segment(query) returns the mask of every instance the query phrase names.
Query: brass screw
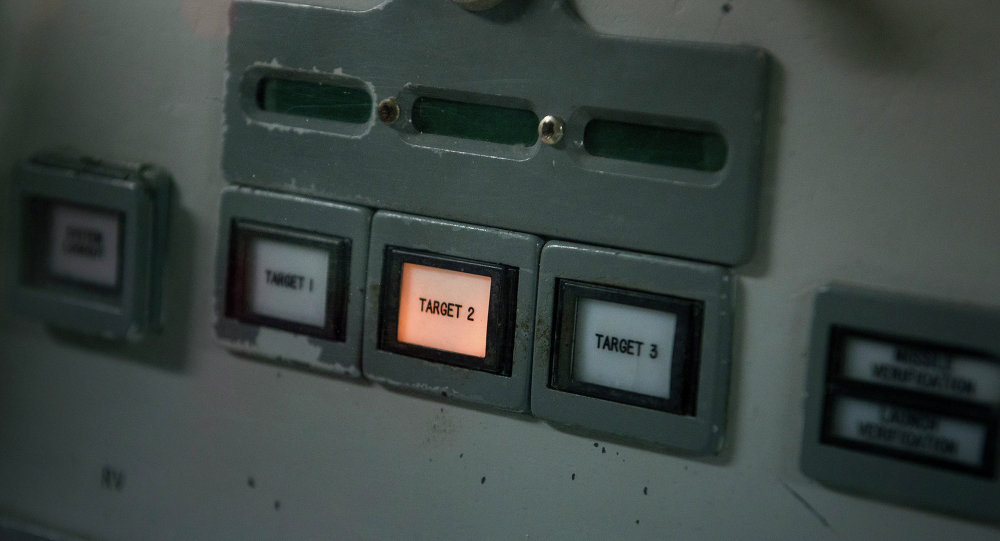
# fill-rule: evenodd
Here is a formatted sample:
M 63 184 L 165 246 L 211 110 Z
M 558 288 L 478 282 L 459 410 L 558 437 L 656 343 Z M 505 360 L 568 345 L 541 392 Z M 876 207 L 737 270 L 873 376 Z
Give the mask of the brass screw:
M 564 123 L 560 118 L 550 115 L 546 115 L 540 122 L 538 128 L 538 134 L 540 139 L 545 143 L 550 145 L 554 145 L 558 143 L 563 139 L 564 133 Z
M 383 100 L 378 104 L 377 112 L 380 121 L 387 124 L 392 124 L 400 117 L 400 108 L 398 103 L 395 99 L 390 97 Z

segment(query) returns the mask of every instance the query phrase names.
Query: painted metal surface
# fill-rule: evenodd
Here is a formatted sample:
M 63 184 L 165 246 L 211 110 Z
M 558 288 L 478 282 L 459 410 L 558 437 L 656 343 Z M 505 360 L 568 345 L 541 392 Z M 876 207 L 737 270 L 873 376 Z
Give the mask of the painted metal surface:
M 832 490 L 799 472 L 810 320 L 816 289 L 832 281 L 992 307 L 1000 306 L 1000 251 L 996 249 L 1000 125 L 1000 66 L 992 60 L 1000 4 L 975 0 L 854 2 L 577 0 L 582 18 L 600 33 L 761 46 L 774 55 L 757 249 L 751 262 L 734 269 L 734 351 L 726 450 L 718 457 L 693 460 L 557 431 L 542 422 L 485 413 L 309 373 L 245 361 L 218 346 L 212 329 L 222 150 L 227 3 L 210 0 L 104 0 L 87 2 L 7 0 L 0 5 L 0 201 L 7 204 L 12 166 L 41 149 L 64 145 L 117 160 L 148 160 L 170 169 L 178 189 L 166 277 L 164 332 L 137 345 L 73 339 L 0 309 L 0 513 L 86 539 L 511 538 L 996 539 L 997 526 Z M 0 265 L 0 302 L 9 306 L 10 271 Z M 311 1 L 333 7 L 372 8 L 376 2 Z M 0 227 L 9 233 L 11 216 L 0 212 Z M 0 254 L 10 254 L 9 235 L 3 234 Z
M 595 34 L 579 21 L 571 5 L 562 1 L 506 2 L 494 9 L 473 14 L 446 0 L 391 2 L 363 13 L 252 1 L 234 2 L 228 54 L 224 172 L 228 182 L 315 195 L 357 204 L 565 239 L 731 264 L 749 261 L 755 238 L 768 77 L 766 53 L 756 47 L 629 39 Z M 719 134 L 727 145 L 725 167 L 712 171 L 611 159 L 585 150 L 585 131 L 592 118 Z M 533 110 L 538 118 L 555 114 L 566 121 L 562 144 L 503 144 L 424 133 L 409 113 L 423 97 Z M 370 89 L 373 104 L 395 96 L 403 115 L 389 126 L 376 121 L 374 104 L 368 124 L 339 123 L 260 111 L 257 84 L 264 77 L 313 77 L 328 74 L 331 83 Z

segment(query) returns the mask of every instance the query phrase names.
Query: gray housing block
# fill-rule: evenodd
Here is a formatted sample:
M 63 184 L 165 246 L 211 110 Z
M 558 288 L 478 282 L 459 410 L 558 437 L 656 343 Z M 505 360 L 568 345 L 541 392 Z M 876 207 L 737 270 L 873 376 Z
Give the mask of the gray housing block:
M 874 453 L 834 446 L 822 442 L 823 414 L 826 396 L 831 331 L 837 325 L 871 333 L 976 350 L 1000 359 L 1000 311 L 906 296 L 845 285 L 831 285 L 821 290 L 816 297 L 809 354 L 809 366 L 801 461 L 802 472 L 830 486 L 907 504 L 993 521 L 1000 520 L 1000 480 L 995 472 L 991 478 L 973 476 Z M 993 416 L 994 431 L 1000 412 L 994 407 Z M 993 461 L 1000 461 L 1000 454 Z
M 14 311 L 39 318 L 57 327 L 112 339 L 138 340 L 150 332 L 158 332 L 162 326 L 162 281 L 167 250 L 172 184 L 170 174 L 157 166 L 114 163 L 64 153 L 40 154 L 15 166 L 12 185 L 14 252 L 11 262 L 18 278 L 11 294 Z M 31 284 L 25 270 L 27 249 L 37 240 L 26 238 L 27 202 L 34 198 L 63 201 L 72 204 L 119 212 L 124 216 L 120 258 L 120 293 L 113 298 L 103 295 L 93 295 L 79 288 Z

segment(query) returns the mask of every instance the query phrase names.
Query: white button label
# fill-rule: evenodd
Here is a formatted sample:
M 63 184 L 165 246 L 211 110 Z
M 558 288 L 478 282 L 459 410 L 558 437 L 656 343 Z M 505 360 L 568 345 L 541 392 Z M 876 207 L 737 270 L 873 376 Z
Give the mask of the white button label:
M 251 242 L 250 252 L 249 293 L 249 308 L 254 314 L 323 328 L 326 322 L 327 290 L 330 256 L 328 250 L 255 237 Z
M 933 414 L 901 407 L 848 397 L 836 398 L 831 435 L 851 440 L 905 452 L 924 457 L 946 460 L 958 464 L 979 468 L 983 466 L 987 429 L 985 425 L 946 416 Z
M 116 287 L 119 280 L 119 263 L 120 221 L 118 212 L 95 210 L 66 204 L 53 204 L 51 208 L 51 228 L 49 258 L 49 270 L 55 276 L 105 287 Z
M 589 298 L 579 298 L 577 303 L 572 375 L 574 380 L 666 399 L 670 397 L 672 358 L 677 321 L 677 314 Z
M 867 338 L 849 336 L 844 339 L 843 360 L 843 375 L 852 379 L 918 391 L 946 397 L 991 404 L 1000 404 L 1000 363 L 983 358 L 953 354 L 943 350 L 913 347 Z
M 488 324 L 492 278 L 488 276 L 404 262 L 401 269 L 401 278 L 397 335 L 399 341 L 461 354 L 485 358 L 487 351 Z

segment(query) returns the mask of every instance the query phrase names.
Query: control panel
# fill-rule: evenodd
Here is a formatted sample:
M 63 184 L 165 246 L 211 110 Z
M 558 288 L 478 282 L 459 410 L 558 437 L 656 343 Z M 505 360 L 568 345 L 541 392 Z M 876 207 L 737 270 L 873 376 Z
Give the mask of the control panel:
M 232 0 L 14 2 L 0 2 L 0 365 L 0 538 L 18 540 L 503 538 L 994 539 L 1000 528 L 1000 309 L 997 190 L 1000 64 L 989 61 L 1000 6 L 882 0 L 876 3 L 662 2 L 658 0 Z
M 304 194 L 364 206 L 559 238 L 730 265 L 749 261 L 755 240 L 769 57 L 756 47 L 646 41 L 602 36 L 582 26 L 570 5 L 560 2 L 504 2 L 489 10 L 471 13 L 445 0 L 422 0 L 414 2 L 390 2 L 373 11 L 353 12 L 249 1 L 234 1 L 228 53 L 223 169 L 230 183 Z
M 230 183 L 222 208 L 217 294 L 220 339 L 238 349 L 282 362 L 323 355 L 317 344 L 363 342 L 360 370 L 364 377 L 393 389 L 486 408 L 532 414 L 559 425 L 625 438 L 637 444 L 700 454 L 718 454 L 724 440 L 733 311 L 728 266 L 750 258 L 755 237 L 768 57 L 758 48 L 610 39 L 581 28 L 568 5 L 511 2 L 483 11 L 458 9 L 448 2 L 391 3 L 372 11 L 355 13 L 239 0 L 233 4 L 229 43 L 224 170 Z M 352 225 L 348 234 L 297 220 L 295 234 L 271 226 L 291 208 L 231 214 L 237 190 L 305 205 L 352 205 L 359 218 L 333 221 Z M 366 270 L 361 270 L 365 288 L 348 285 L 331 261 L 360 257 L 368 231 L 359 216 L 372 211 Z M 492 63 L 496 51 L 464 36 L 516 35 L 507 63 Z M 434 50 L 448 53 L 448 62 L 426 64 L 399 43 L 423 43 L 429 32 L 435 36 Z M 599 73 L 627 51 L 629 62 L 642 64 L 625 85 Z M 344 298 L 355 308 L 362 297 L 366 309 L 363 325 L 341 325 Z M 564 50 L 541 47 L 540 38 L 574 47 L 574 64 L 565 63 Z M 358 361 L 332 360 L 341 373 L 357 375 Z M 280 347 L 261 348 L 277 332 L 283 333 Z M 271 219 L 251 221 L 254 212 L 269 212 Z M 390 29 L 398 38 L 392 44 L 380 38 Z M 333 43 L 321 39 L 332 31 L 341 37 Z

